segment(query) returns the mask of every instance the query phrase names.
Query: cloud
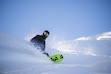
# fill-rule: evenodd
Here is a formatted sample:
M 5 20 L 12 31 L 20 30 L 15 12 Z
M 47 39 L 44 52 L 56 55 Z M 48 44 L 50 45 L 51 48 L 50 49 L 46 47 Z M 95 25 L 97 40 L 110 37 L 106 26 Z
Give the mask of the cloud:
M 76 41 L 62 41 L 60 42 L 56 42 L 54 45 L 53 42 L 51 46 L 50 44 L 51 48 L 59 50 L 60 52 L 73 54 L 80 55 L 89 55 L 96 56 L 95 51 L 91 48 L 86 47 L 82 47 L 82 45 Z
M 48 46 L 53 49 L 55 49 L 61 52 L 70 54 L 83 55 L 99 56 L 102 55 L 100 56 L 107 55 L 111 55 L 111 53 L 108 51 L 111 51 L 111 39 L 110 41 L 111 37 L 111 32 L 106 32 L 98 35 L 85 37 L 81 37 L 74 40 L 70 40 L 66 41 L 65 40 L 63 41 L 59 41 L 55 40 L 55 41 L 52 40 L 48 42 L 49 45 Z
M 78 38 L 74 40 L 77 41 L 81 40 L 82 41 L 87 40 L 91 40 L 91 38 L 89 37 L 80 37 L 82 38 Z
M 74 40 L 76 41 L 83 41 L 95 39 L 98 40 L 110 40 L 111 38 L 111 32 L 107 32 L 100 34 L 93 37 L 81 37 Z
M 107 32 L 105 33 L 104 33 L 97 37 L 97 40 L 107 40 L 111 39 L 111 32 Z
M 95 39 L 98 40 L 110 40 L 111 38 L 111 32 L 107 32 L 100 34 L 93 37 L 88 36 L 90 37 L 81 37 L 74 40 L 76 41 L 83 41 Z

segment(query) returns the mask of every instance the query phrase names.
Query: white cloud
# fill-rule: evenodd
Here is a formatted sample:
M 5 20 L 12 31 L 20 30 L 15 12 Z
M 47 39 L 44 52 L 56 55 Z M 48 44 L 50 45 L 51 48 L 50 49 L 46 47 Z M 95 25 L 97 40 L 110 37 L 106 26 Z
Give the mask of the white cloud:
M 97 55 L 93 49 L 87 48 L 89 49 L 85 49 L 84 52 L 83 50 L 84 54 L 88 55 L 97 56 Z
M 111 32 L 108 32 L 104 33 L 98 36 L 97 39 L 98 40 L 107 40 L 111 39 Z
M 106 32 L 102 34 L 100 34 L 94 37 L 89 37 L 91 36 L 87 37 L 81 37 L 74 40 L 76 41 L 83 41 L 95 39 L 96 40 L 107 40 L 111 39 L 111 32 Z
M 89 55 L 96 56 L 96 54 L 94 50 L 89 47 L 82 47 L 82 45 L 76 41 L 58 41 L 60 42 L 51 43 L 49 46 L 54 49 L 56 49 L 64 53 L 74 54 L 79 55 Z
M 83 37 L 75 39 L 75 41 L 80 41 L 78 40 L 82 41 L 87 40 L 91 40 L 91 38 L 89 37 Z
M 101 34 L 97 36 L 95 35 L 96 36 L 82 37 L 78 38 L 74 40 L 63 41 L 59 41 L 55 40 L 55 41 L 52 40 L 47 43 L 49 43 L 49 47 L 53 48 L 54 49 L 58 50 L 64 53 L 74 54 L 79 55 L 88 55 L 97 56 L 101 54 L 101 56 L 104 55 L 111 54 L 106 51 L 109 51 L 111 48 L 111 44 L 110 46 L 111 42 L 110 40 L 108 40 L 111 36 L 111 32 L 107 32 L 102 34 Z M 103 42 L 99 41 L 98 43 L 98 40 L 102 40 L 104 37 L 104 40 L 107 40 Z

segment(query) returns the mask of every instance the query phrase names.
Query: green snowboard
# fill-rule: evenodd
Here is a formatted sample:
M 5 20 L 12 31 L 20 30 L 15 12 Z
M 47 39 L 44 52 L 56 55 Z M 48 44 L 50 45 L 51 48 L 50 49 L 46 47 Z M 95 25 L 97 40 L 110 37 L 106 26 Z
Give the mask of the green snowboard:
M 48 57 L 54 62 L 52 63 L 56 63 L 54 64 L 59 63 L 63 60 L 63 55 L 61 54 L 56 54 Z

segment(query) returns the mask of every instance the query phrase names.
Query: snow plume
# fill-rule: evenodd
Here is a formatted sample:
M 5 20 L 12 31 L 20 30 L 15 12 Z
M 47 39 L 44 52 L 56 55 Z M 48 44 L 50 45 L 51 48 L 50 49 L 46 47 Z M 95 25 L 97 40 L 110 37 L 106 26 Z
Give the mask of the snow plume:
M 111 32 L 108 32 L 94 36 L 90 37 L 92 36 L 86 37 L 81 37 L 74 40 L 64 41 L 56 41 L 58 40 L 52 41 L 54 40 L 48 41 L 50 42 L 49 45 L 51 48 L 56 49 L 64 53 L 74 54 L 79 55 L 85 55 L 100 56 L 101 55 L 102 56 L 106 55 L 110 56 L 111 54 Z
M 33 58 L 35 57 L 36 59 L 36 56 L 42 56 L 40 51 L 36 50 L 36 48 L 31 45 L 29 45 L 31 44 L 27 42 L 19 39 L 10 35 L 6 34 L 0 33 L 0 52 L 1 50 L 0 55 L 5 57 L 9 55 L 10 55 L 8 59 L 8 56 L 7 58 L 3 58 L 1 57 L 0 61 L 1 59 L 5 60 L 9 59 L 23 61 L 29 60 L 26 62 L 35 62 L 36 60 L 36 62 L 38 61 Z M 41 59 L 39 58 L 38 58 L 39 60 Z M 16 56 L 18 57 L 15 57 Z M 29 57 L 26 57 L 27 56 Z
M 11 35 L 6 34 L 4 33 L 0 33 L 0 74 L 27 74 L 27 72 L 24 73 L 20 72 L 19 71 L 20 68 L 21 70 L 27 67 L 29 68 L 34 65 L 38 64 L 38 67 L 36 68 L 41 68 L 44 66 L 40 67 L 40 65 L 46 63 L 50 63 L 49 59 L 34 47 L 27 42 L 23 40 L 21 40 Z M 33 74 L 29 72 L 28 74 Z
M 32 38 L 35 36 L 36 36 L 36 31 L 32 33 L 29 33 L 29 34 L 25 36 L 24 40 L 25 40 L 29 42 L 31 39 Z M 37 31 L 37 33 L 38 33 L 38 32 Z

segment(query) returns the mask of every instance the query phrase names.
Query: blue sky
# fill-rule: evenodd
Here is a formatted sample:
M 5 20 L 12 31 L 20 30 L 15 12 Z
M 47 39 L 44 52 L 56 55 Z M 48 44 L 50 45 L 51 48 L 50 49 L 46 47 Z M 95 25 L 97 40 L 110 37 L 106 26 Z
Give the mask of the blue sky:
M 84 36 L 90 36 L 98 34 L 105 32 L 111 31 L 111 1 L 109 0 L 0 0 L 0 32 L 3 32 L 11 34 L 16 36 L 20 38 L 24 38 L 27 34 L 35 32 L 40 33 L 42 33 L 45 29 L 49 30 L 51 34 L 50 37 L 54 36 L 53 35 L 58 37 L 59 38 L 63 38 L 69 40 Z

